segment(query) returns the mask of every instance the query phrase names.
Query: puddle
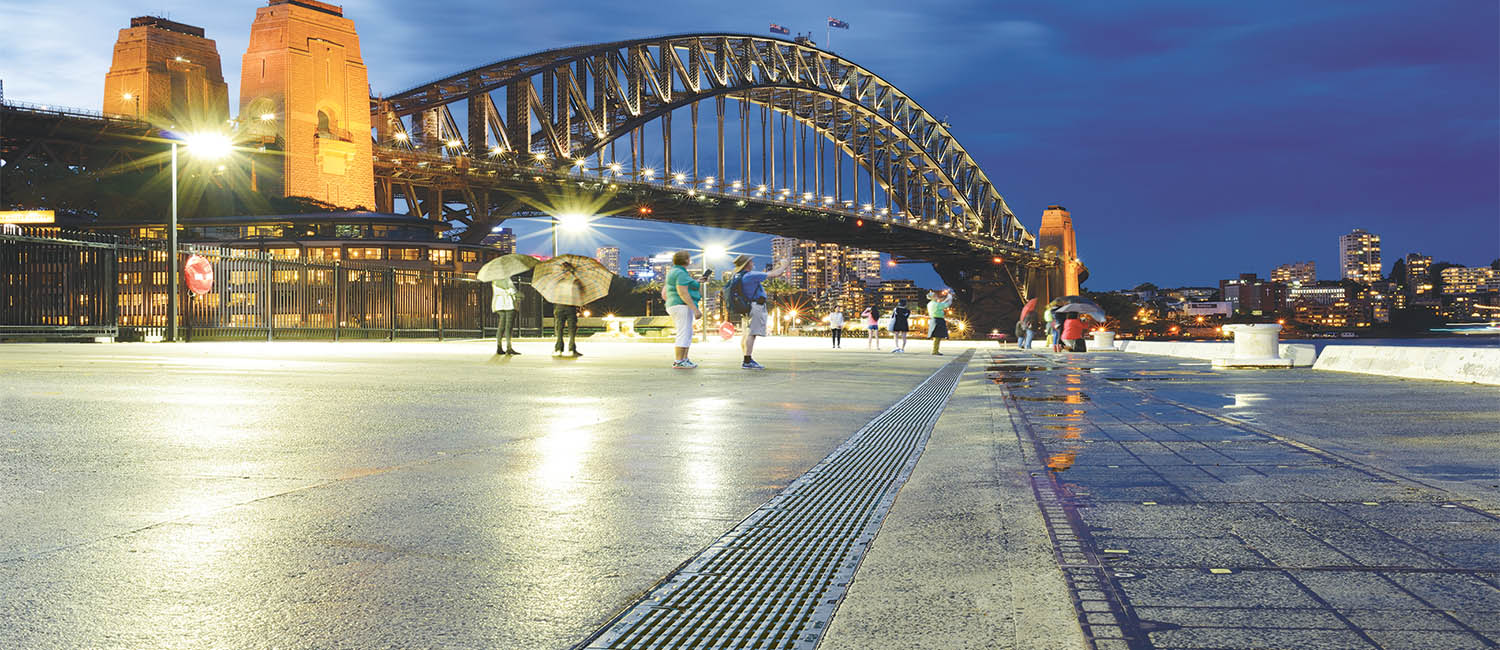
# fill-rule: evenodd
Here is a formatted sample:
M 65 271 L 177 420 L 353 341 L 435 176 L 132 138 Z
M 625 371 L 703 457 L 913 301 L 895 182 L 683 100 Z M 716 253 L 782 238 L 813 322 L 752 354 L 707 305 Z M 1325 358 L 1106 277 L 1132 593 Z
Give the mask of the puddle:
M 1060 402 L 1074 404 L 1080 404 L 1091 400 L 1088 396 L 1081 393 L 1068 395 L 1058 396 L 1032 397 L 1016 396 L 1014 398 L 1021 401 L 1044 402 Z
M 1020 383 L 1029 382 L 1031 378 L 1025 377 L 1015 377 L 993 376 L 988 378 L 994 383 Z
M 1168 377 L 1106 377 L 1105 379 L 1109 381 L 1181 381 L 1181 380 Z
M 1051 370 L 1051 367 L 1041 366 L 1019 365 L 993 365 L 986 367 L 986 371 L 1022 372 Z
M 1067 451 L 1049 456 L 1047 463 L 1047 467 L 1051 470 L 1057 472 L 1062 472 L 1072 467 L 1076 459 L 1076 452 Z

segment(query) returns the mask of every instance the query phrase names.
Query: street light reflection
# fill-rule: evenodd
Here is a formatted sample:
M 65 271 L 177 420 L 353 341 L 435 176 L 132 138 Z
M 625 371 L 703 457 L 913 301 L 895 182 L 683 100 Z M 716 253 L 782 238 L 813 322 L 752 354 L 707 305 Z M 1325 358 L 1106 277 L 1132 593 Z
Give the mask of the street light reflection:
M 594 451 L 595 427 L 606 420 L 605 412 L 599 405 L 600 399 L 590 400 L 570 400 L 570 404 L 544 408 L 542 421 L 546 434 L 535 441 L 538 460 L 534 472 L 535 484 L 542 493 L 538 501 L 543 506 L 555 511 L 569 511 L 581 504 L 582 498 L 577 489 L 581 479 L 581 469 Z

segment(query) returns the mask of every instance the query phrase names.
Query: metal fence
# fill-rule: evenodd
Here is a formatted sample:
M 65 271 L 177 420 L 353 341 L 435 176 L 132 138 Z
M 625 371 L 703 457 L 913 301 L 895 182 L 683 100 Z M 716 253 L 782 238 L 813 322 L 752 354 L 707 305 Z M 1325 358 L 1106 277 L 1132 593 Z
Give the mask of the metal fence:
M 496 320 L 491 305 L 491 284 L 441 271 L 404 269 L 354 263 L 327 263 L 278 258 L 258 252 L 182 243 L 175 257 L 180 270 L 190 254 L 208 259 L 215 274 L 211 291 L 197 296 L 178 283 L 178 332 L 183 340 L 214 340 L 464 338 L 493 336 Z M 110 336 L 129 341 L 166 334 L 169 313 L 167 245 L 164 241 L 127 239 L 108 235 L 11 226 L 0 232 L 0 338 Z M 543 300 L 526 282 L 518 282 L 522 295 L 518 324 L 523 335 L 540 335 L 543 327 Z

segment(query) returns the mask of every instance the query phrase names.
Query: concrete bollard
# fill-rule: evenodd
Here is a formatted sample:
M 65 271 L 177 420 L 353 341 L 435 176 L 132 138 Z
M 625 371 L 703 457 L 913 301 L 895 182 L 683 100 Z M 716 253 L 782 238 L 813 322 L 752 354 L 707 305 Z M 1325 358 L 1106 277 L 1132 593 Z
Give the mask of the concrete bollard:
M 1111 331 L 1095 331 L 1093 334 L 1093 340 L 1089 345 L 1089 349 L 1098 351 L 1107 350 L 1115 350 L 1115 333 Z
M 1225 330 L 1231 333 L 1234 338 L 1233 356 L 1228 358 L 1215 358 L 1212 362 L 1213 367 L 1244 368 L 1292 368 L 1292 360 L 1280 358 L 1278 336 L 1281 325 L 1273 323 L 1234 324 L 1225 326 Z

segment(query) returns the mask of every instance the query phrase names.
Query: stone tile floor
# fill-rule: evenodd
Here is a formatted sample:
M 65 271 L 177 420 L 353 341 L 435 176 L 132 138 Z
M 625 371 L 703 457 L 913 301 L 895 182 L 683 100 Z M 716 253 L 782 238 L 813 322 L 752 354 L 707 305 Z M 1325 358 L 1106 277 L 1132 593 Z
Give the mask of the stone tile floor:
M 1251 372 L 1260 398 L 1273 401 L 1325 378 L 1314 371 L 1215 371 L 1160 357 L 1121 354 L 1051 355 L 1009 351 L 994 353 L 987 368 L 999 402 L 1008 407 L 1035 458 L 1034 487 L 1087 636 L 1096 648 L 1322 648 L 1445 649 L 1500 647 L 1500 520 L 1493 500 L 1454 492 L 1333 453 L 1266 428 L 1266 418 L 1238 417 L 1189 403 L 1194 383 L 1235 381 L 1233 372 Z M 1321 428 L 1334 437 L 1344 424 L 1339 411 L 1362 406 L 1353 399 L 1331 405 Z M 1378 403 L 1386 386 L 1376 380 L 1362 400 Z M 1420 407 L 1414 407 L 1406 425 L 1421 429 Z

